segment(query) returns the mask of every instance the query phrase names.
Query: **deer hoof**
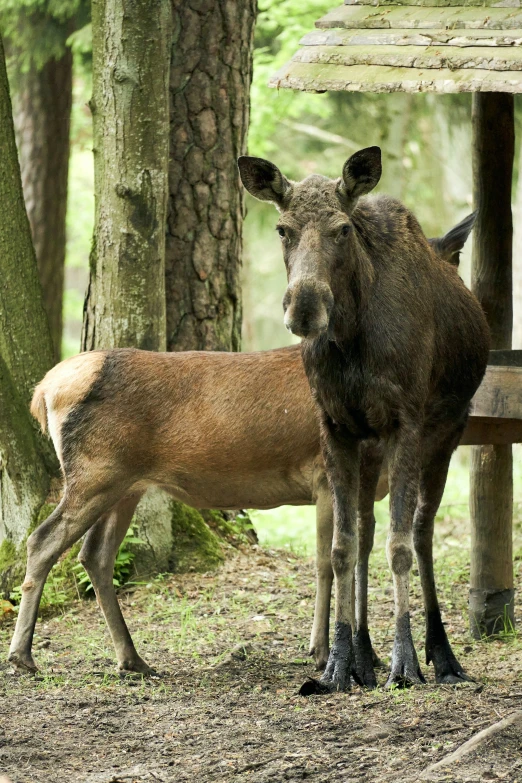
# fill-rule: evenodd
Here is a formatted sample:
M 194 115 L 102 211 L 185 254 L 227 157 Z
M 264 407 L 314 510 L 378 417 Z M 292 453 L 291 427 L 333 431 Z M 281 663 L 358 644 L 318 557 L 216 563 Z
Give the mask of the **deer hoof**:
M 137 657 L 136 659 L 123 661 L 124 662 L 119 663 L 118 668 L 120 675 L 124 677 L 127 674 L 141 674 L 142 676 L 149 677 L 159 678 L 160 674 L 143 661 L 141 658 Z
M 22 654 L 13 652 L 8 655 L 8 662 L 12 664 L 18 671 L 24 673 L 35 674 L 39 671 L 33 659 L 31 654 Z

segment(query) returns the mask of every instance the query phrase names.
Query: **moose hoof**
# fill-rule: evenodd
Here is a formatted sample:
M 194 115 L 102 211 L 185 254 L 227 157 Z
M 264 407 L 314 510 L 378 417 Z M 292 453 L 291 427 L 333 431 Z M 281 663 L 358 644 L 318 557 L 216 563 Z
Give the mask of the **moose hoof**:
M 33 659 L 31 654 L 22 654 L 13 652 L 8 655 L 8 662 L 12 664 L 18 671 L 24 673 L 35 674 L 39 671 Z
M 470 682 L 477 682 L 465 673 L 452 651 L 448 641 L 447 643 L 435 647 L 427 653 L 427 662 L 432 661 L 435 669 L 435 679 L 438 684 L 450 684 L 455 685 Z
M 323 695 L 331 693 L 334 690 L 328 686 L 328 684 L 316 679 L 312 678 L 308 678 L 306 682 L 303 684 L 299 690 L 299 695 L 307 697 L 313 695 Z

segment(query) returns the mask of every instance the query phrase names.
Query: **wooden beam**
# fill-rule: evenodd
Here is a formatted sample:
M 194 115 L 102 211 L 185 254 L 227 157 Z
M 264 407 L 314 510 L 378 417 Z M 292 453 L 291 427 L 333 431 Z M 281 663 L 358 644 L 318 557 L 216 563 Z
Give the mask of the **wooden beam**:
M 492 334 L 492 349 L 507 349 L 511 348 L 512 318 L 512 229 L 511 196 L 514 144 L 514 103 L 512 95 L 497 93 L 475 93 L 473 97 L 472 119 L 473 133 L 473 189 L 474 207 L 478 212 L 473 241 L 472 270 L 472 287 L 485 311 Z M 475 446 L 472 451 L 470 503 L 471 519 L 471 584 L 469 604 L 471 631 L 476 638 L 512 629 L 514 625 L 514 600 L 512 534 L 513 483 L 512 472 L 512 449 L 510 445 Z

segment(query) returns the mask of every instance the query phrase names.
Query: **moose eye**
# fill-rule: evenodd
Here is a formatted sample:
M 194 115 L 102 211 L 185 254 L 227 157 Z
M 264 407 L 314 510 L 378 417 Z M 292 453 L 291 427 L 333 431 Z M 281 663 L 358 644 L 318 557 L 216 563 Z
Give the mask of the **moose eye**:
M 341 234 L 344 238 L 345 237 L 350 233 L 351 227 L 349 224 L 346 224 L 342 226 L 341 230 Z
M 286 233 L 284 228 L 280 226 L 278 226 L 277 229 L 276 229 L 280 237 L 283 238 L 286 236 Z

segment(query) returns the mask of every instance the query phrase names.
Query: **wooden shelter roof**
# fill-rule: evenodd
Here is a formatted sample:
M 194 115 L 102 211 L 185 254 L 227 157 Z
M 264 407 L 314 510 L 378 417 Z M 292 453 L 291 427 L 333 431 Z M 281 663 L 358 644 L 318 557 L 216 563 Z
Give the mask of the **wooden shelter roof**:
M 316 22 L 316 30 L 304 36 L 294 57 L 271 78 L 269 86 L 311 91 L 332 90 L 366 92 L 428 92 L 445 93 L 468 92 L 522 92 L 522 15 L 521 0 L 417 0 L 383 0 L 378 4 L 373 0 L 346 0 L 345 4 L 331 11 Z

